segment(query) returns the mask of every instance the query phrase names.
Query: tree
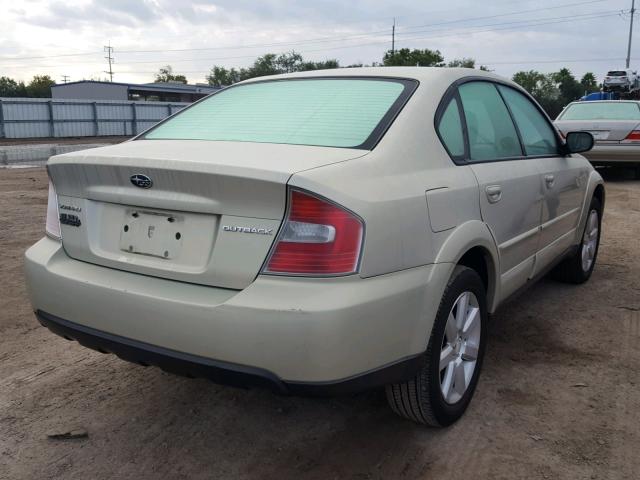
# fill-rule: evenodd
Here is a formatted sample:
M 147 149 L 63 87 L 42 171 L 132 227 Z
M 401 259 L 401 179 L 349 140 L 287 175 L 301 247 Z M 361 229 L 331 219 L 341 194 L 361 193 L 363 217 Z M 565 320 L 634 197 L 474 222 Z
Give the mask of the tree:
M 582 87 L 585 92 L 590 92 L 595 91 L 599 89 L 595 75 L 591 72 L 586 72 L 583 76 L 580 81 Z
M 43 98 L 51 98 L 51 86 L 55 85 L 55 81 L 51 79 L 50 75 L 35 75 L 26 87 L 26 96 L 30 97 Z
M 0 77 L 0 97 L 22 97 L 27 96 L 26 88 L 23 82 L 17 82 L 11 78 L 4 76 Z
M 455 59 L 448 62 L 446 66 L 449 68 L 469 68 L 474 69 L 476 63 L 474 59 L 465 57 L 461 59 Z M 479 66 L 479 70 L 486 71 L 490 71 L 487 67 L 483 65 Z
M 567 102 L 561 97 L 561 93 L 556 81 L 556 74 L 544 74 L 533 70 L 516 72 L 513 77 L 513 81 L 517 83 L 530 93 L 539 103 L 551 118 L 555 118 Z
M 447 67 L 452 68 L 471 68 L 471 69 L 475 68 L 475 60 L 471 58 L 464 58 L 460 59 L 455 59 L 447 63 Z
M 522 71 L 518 72 L 513 76 L 512 80 L 517 83 L 521 86 L 531 94 L 535 96 L 540 83 L 544 78 L 544 74 L 533 70 L 528 71 Z
M 207 78 L 209 85 L 220 86 L 230 85 L 239 81 L 251 78 L 293 72 L 335 68 L 339 68 L 339 62 L 335 59 L 330 59 L 318 62 L 309 61 L 305 61 L 301 54 L 294 51 L 278 55 L 272 53 L 268 53 L 256 59 L 251 67 L 237 70 L 233 68 L 229 69 L 218 66 L 213 66 Z
M 393 52 L 390 50 L 385 53 L 383 59 L 383 66 L 421 66 L 428 67 L 430 66 L 441 67 L 445 66 L 444 59 L 440 51 L 427 49 L 422 50 L 418 49 L 411 50 L 407 48 L 403 48 Z
M 224 67 L 214 66 L 206 77 L 208 84 L 217 87 L 221 87 L 231 85 L 241 80 L 241 72 L 234 68 L 228 69 Z
M 159 73 L 157 73 L 155 78 L 154 83 L 159 83 L 176 82 L 185 84 L 187 83 L 187 79 L 184 75 L 174 74 L 171 65 L 167 65 L 159 69 Z
M 565 105 L 580 98 L 584 93 L 581 85 L 567 68 L 564 68 L 553 74 L 553 80 L 557 85 L 557 86 L 560 91 L 560 96 L 564 102 Z

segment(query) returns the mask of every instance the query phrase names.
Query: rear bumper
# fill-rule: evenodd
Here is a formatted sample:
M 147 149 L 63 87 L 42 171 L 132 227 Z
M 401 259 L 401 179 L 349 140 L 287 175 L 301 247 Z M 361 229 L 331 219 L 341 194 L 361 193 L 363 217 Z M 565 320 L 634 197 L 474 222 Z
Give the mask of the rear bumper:
M 169 371 L 235 385 L 262 385 L 280 392 L 319 394 L 334 394 L 355 391 L 404 380 L 415 374 L 426 346 L 436 311 L 451 269 L 451 264 L 430 265 L 367 279 L 352 277 L 324 279 L 308 279 L 262 276 L 242 291 L 213 288 L 140 275 L 89 264 L 69 258 L 59 242 L 45 238 L 27 250 L 25 262 L 27 285 L 32 304 L 41 322 L 55 332 L 92 348 L 113 353 L 137 363 L 156 365 Z
M 205 378 L 220 384 L 242 387 L 256 386 L 269 389 L 277 393 L 312 396 L 328 396 L 348 394 L 391 383 L 407 380 L 416 374 L 424 362 L 424 354 L 418 354 L 393 364 L 340 381 L 308 383 L 304 382 L 286 382 L 268 370 L 229 363 L 174 351 L 100 331 L 61 319 L 41 311 L 36 311 L 36 315 L 40 323 L 56 334 L 69 340 L 74 340 L 86 347 L 105 353 L 112 353 L 124 360 L 146 366 L 156 366 L 167 372 L 192 378 Z
M 598 165 L 625 164 L 640 164 L 640 145 L 626 145 L 622 144 L 612 145 L 607 145 L 597 144 L 589 151 L 582 154 L 593 164 Z

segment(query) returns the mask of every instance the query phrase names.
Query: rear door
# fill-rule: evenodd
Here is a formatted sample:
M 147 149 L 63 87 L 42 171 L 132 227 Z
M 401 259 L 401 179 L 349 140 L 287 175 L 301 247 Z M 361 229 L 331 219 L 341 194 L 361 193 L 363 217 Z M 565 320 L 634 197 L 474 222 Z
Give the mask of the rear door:
M 509 108 L 518 129 L 525 153 L 540 169 L 541 177 L 541 188 L 544 193 L 544 201 L 542 205 L 541 229 L 534 274 L 541 271 L 572 245 L 579 219 L 588 176 L 588 165 L 580 156 L 563 156 L 559 154 L 559 141 L 554 129 L 549 120 L 529 98 L 520 92 L 510 87 L 499 85 L 499 89 Z
M 478 181 L 480 189 L 480 206 L 483 219 L 491 229 L 499 249 L 503 299 L 526 282 L 533 272 L 540 223 L 542 195 L 539 170 L 536 164 L 525 157 L 515 126 L 495 84 L 487 81 L 473 81 L 462 84 L 459 88 L 459 96 L 463 109 L 469 146 L 468 161 Z

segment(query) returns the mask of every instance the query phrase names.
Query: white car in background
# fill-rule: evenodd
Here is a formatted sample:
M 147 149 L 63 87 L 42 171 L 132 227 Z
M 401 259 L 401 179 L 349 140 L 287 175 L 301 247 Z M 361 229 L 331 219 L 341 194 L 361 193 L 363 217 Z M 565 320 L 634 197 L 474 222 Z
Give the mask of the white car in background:
M 615 91 L 630 92 L 638 88 L 638 77 L 637 72 L 630 69 L 623 69 L 619 70 L 613 70 L 608 72 L 604 78 L 603 85 L 605 91 Z

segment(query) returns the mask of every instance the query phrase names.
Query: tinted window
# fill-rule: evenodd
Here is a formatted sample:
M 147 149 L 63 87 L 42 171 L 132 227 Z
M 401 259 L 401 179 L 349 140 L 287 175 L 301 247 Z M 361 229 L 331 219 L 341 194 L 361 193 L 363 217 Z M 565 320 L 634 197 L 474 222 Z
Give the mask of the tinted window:
M 494 85 L 488 82 L 471 82 L 460 85 L 459 89 L 468 131 L 470 154 L 470 160 L 486 160 L 522 156 L 522 151 L 516 131 L 506 106 Z
M 563 111 L 557 120 L 640 120 L 640 109 L 636 103 L 615 101 L 617 102 L 588 102 L 571 104 Z
M 511 88 L 503 86 L 498 86 L 507 104 L 511 110 L 516 124 L 519 130 L 525 150 L 526 155 L 553 155 L 558 153 L 556 134 L 547 120 L 527 97 L 521 93 Z
M 340 147 L 359 147 L 367 140 L 392 106 L 408 86 L 404 82 L 373 79 L 307 79 L 251 83 L 228 88 L 184 110 L 147 133 L 145 139 L 187 139 L 294 144 Z
M 450 155 L 454 157 L 462 157 L 465 152 L 464 139 L 461 119 L 458 104 L 454 97 L 449 103 L 441 117 L 438 126 L 438 132 Z
M 626 71 L 609 71 L 607 74 L 607 76 L 613 76 L 620 77 L 625 76 L 627 75 Z

